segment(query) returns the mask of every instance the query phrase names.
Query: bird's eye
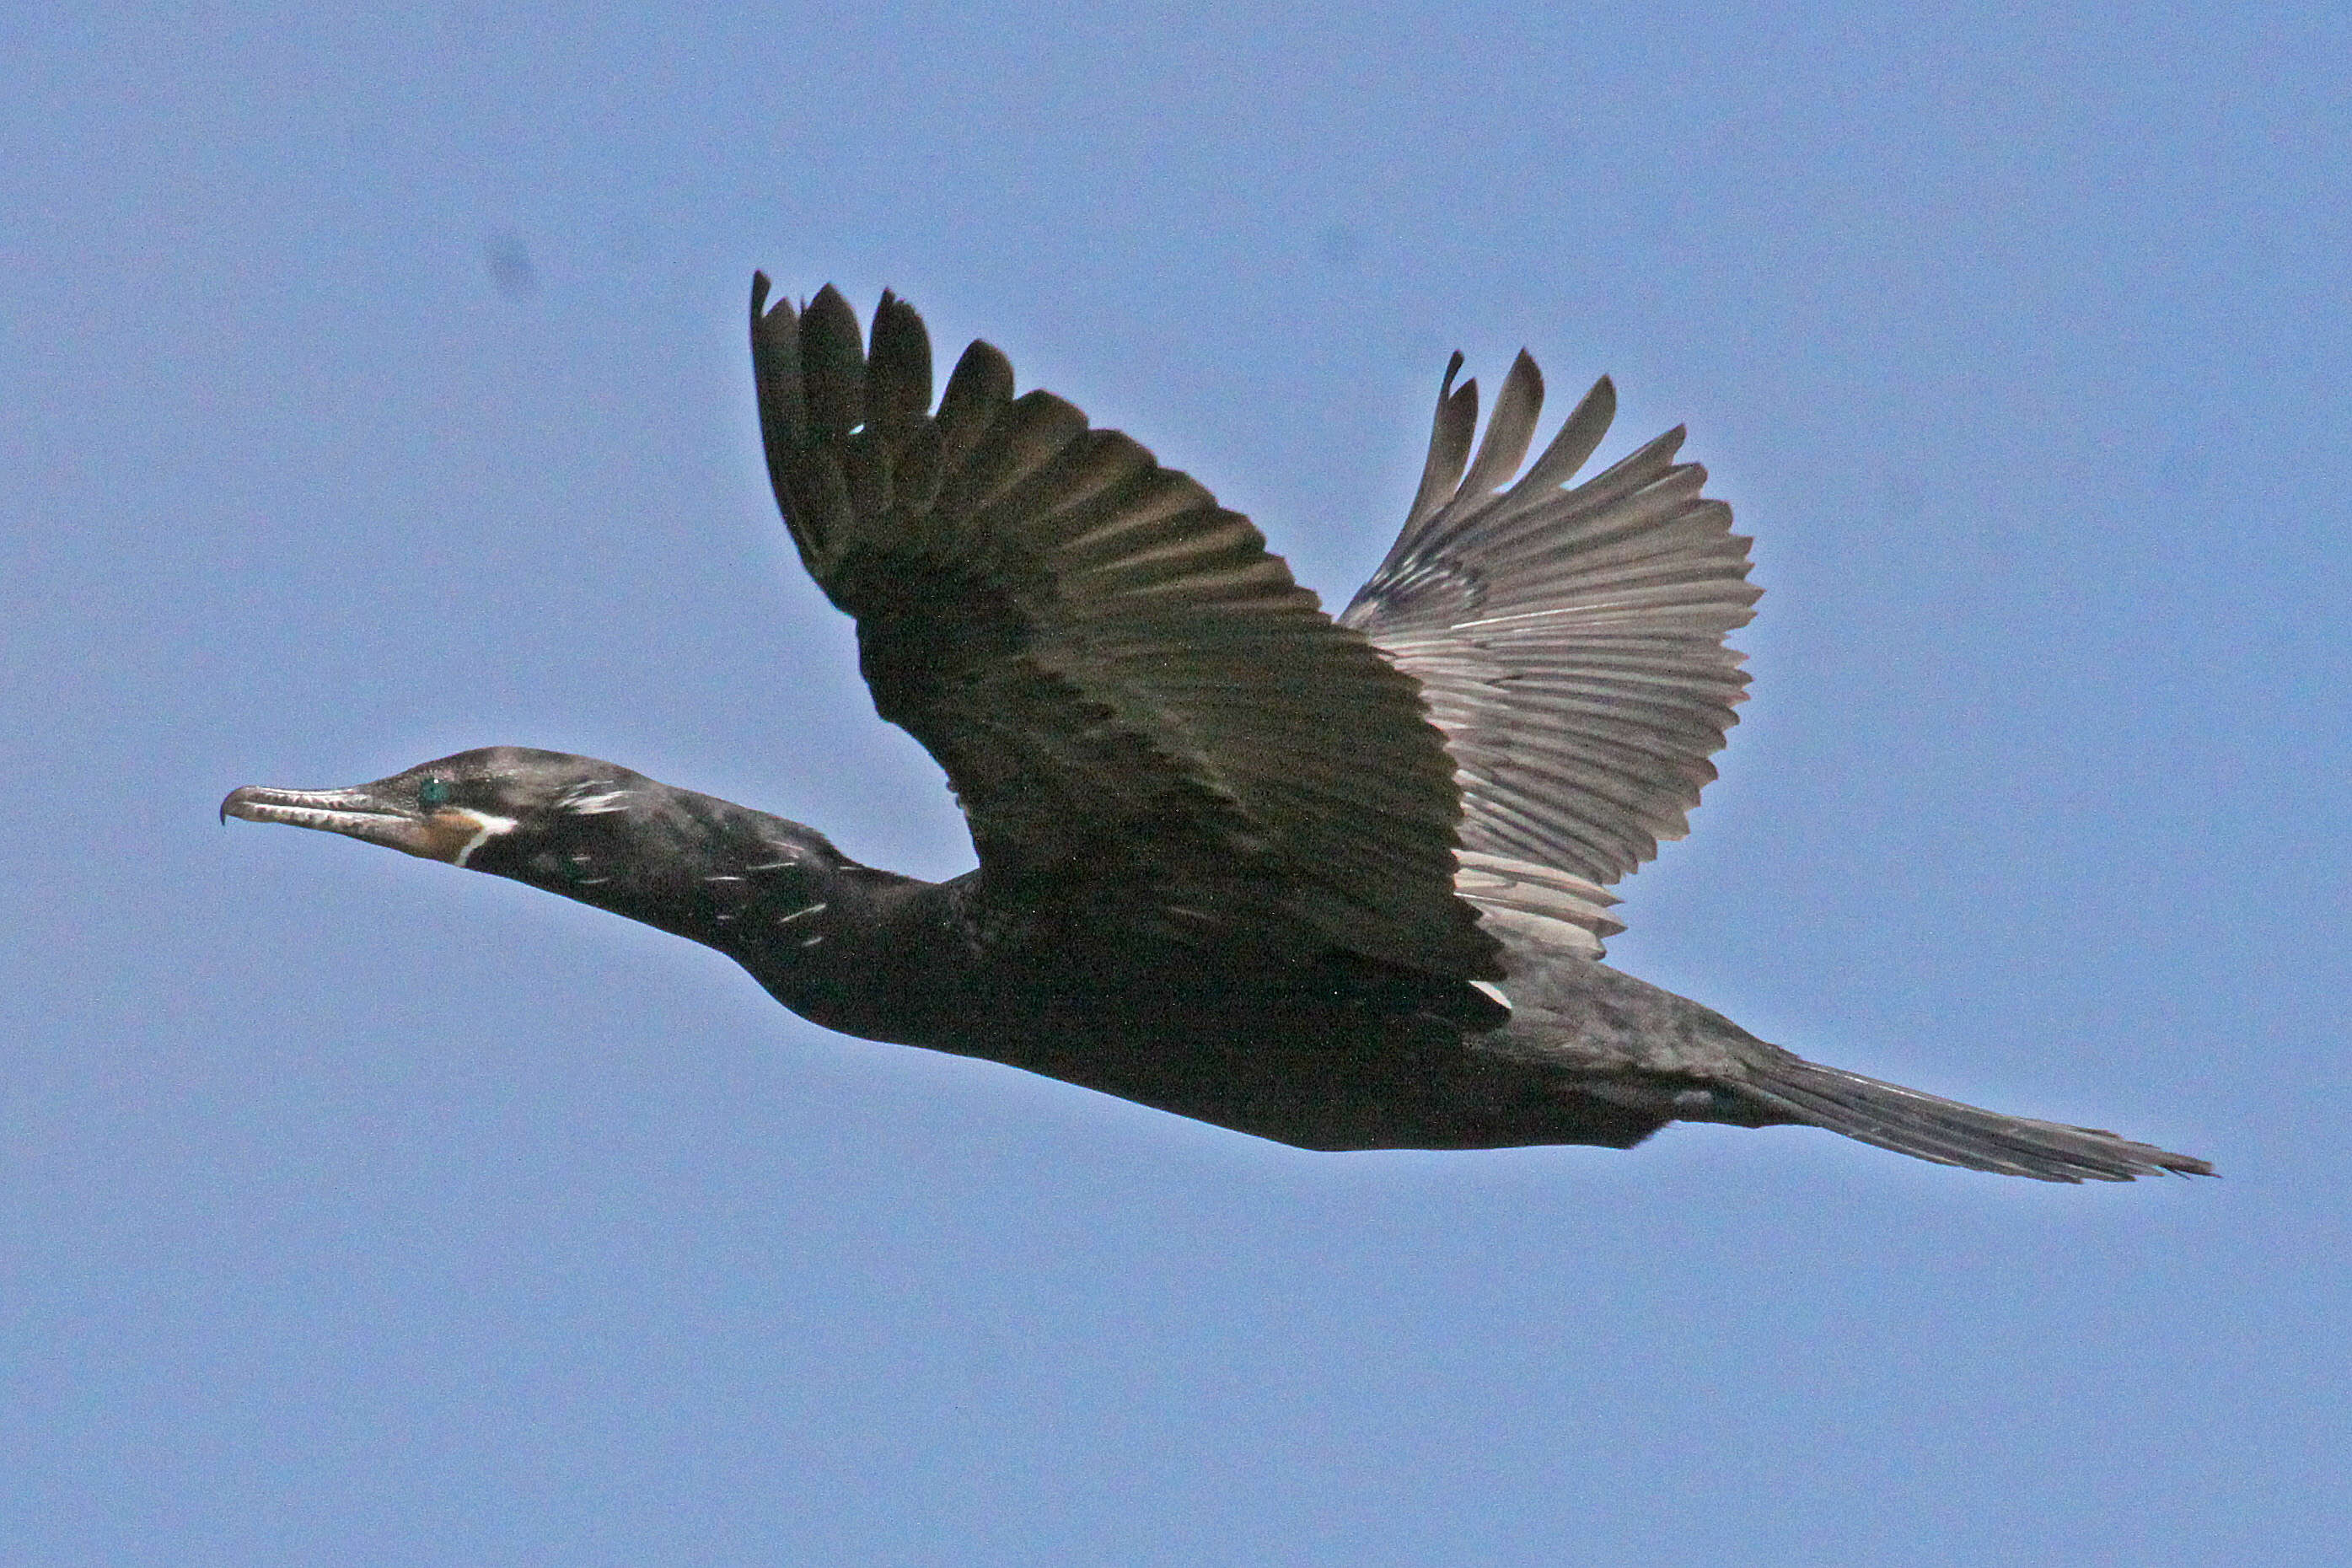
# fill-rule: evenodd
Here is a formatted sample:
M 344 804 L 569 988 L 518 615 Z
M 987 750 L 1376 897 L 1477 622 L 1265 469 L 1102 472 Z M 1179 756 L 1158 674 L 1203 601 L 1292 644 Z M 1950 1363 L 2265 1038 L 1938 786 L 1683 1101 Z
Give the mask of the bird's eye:
M 434 810 L 447 805 L 454 795 L 453 785 L 446 779 L 436 776 L 426 779 L 419 787 L 417 798 L 419 805 L 425 810 Z

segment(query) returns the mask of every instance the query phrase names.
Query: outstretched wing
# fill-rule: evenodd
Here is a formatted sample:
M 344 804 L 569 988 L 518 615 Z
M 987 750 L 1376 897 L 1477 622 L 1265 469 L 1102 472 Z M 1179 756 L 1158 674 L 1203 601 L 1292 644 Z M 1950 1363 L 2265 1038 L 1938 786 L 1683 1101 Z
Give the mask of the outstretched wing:
M 983 342 L 967 349 L 933 411 L 929 337 L 915 310 L 885 292 L 865 344 L 853 309 L 829 286 L 798 314 L 754 277 L 751 342 L 767 460 L 779 503 L 804 563 L 831 601 L 856 619 L 862 668 L 881 715 L 910 731 L 945 768 L 968 819 L 986 884 L 1028 902 L 1084 903 L 1107 889 L 1148 899 L 1172 921 L 1213 928 L 1274 911 L 1354 953 L 1430 973 L 1468 978 L 1497 973 L 1495 943 L 1454 889 L 1457 797 L 1451 762 L 1415 689 L 1360 635 L 1333 624 L 1245 519 L 1121 433 L 1091 429 L 1080 410 L 1041 390 L 1016 397 L 1008 360 Z
M 1565 488 L 1604 436 L 1616 409 L 1609 379 L 1596 383 L 1546 449 L 1514 483 L 1538 422 L 1544 389 L 1535 363 L 1523 351 L 1510 368 L 1475 459 L 1469 455 L 1478 411 L 1475 381 L 1453 387 L 1463 359 L 1455 354 L 1443 382 L 1425 472 L 1401 538 L 1341 616 L 1421 680 L 1454 760 L 1464 801 L 1462 890 L 1497 921 L 1538 922 L 1597 957 L 1600 939 L 1623 927 L 1604 911 L 1616 900 L 1601 889 L 1655 855 L 1659 839 L 1681 837 L 1747 688 L 1740 658 L 1723 639 L 1752 617 L 1747 539 L 1732 534 L 1730 508 L 1701 495 L 1705 469 L 1673 460 L 1685 435 L 1678 426 L 1581 485 Z

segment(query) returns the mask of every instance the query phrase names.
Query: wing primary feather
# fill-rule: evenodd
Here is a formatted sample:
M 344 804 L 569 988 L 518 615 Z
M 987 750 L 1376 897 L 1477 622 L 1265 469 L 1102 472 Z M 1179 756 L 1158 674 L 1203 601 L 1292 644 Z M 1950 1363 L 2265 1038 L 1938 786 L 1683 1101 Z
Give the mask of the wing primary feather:
M 771 284 L 764 273 L 755 273 L 751 299 L 751 335 L 764 446 L 772 479 L 782 485 L 782 458 L 804 441 L 807 420 L 805 402 L 801 384 L 797 316 L 788 300 L 779 300 L 772 310 L 765 308 Z
M 864 421 L 865 356 L 856 312 L 834 285 L 826 284 L 803 311 L 800 323 L 802 373 L 807 399 L 810 426 L 820 440 L 838 441 Z
M 1617 401 L 1612 378 L 1602 374 L 1572 411 L 1541 455 L 1514 488 L 1513 495 L 1533 497 L 1566 484 L 1597 449 L 1614 419 Z
M 895 452 L 929 413 L 932 393 L 932 356 L 928 334 L 918 312 L 886 289 L 871 322 L 867 360 L 866 414 L 869 424 L 885 445 Z
M 976 340 L 968 346 L 952 371 L 933 419 L 940 433 L 944 465 L 950 469 L 960 466 L 1013 398 L 1014 374 L 1005 355 L 987 342 Z
M 1686 426 L 1677 425 L 1622 458 L 1578 488 L 1575 493 L 1580 511 L 1598 510 L 1654 481 L 1673 466 L 1672 460 L 1687 437 Z
M 1476 423 L 1477 394 L 1475 377 L 1455 390 L 1454 381 L 1465 360 L 1458 350 L 1452 356 L 1443 380 L 1422 481 L 1409 514 L 1405 531 L 1408 538 L 1418 525 L 1437 511 L 1456 489 L 1467 459 Z
M 1459 489 L 1460 499 L 1474 500 L 1500 488 L 1520 467 L 1538 423 L 1544 396 L 1543 378 L 1531 356 L 1523 348 L 1515 359 L 1496 398 L 1484 439 Z

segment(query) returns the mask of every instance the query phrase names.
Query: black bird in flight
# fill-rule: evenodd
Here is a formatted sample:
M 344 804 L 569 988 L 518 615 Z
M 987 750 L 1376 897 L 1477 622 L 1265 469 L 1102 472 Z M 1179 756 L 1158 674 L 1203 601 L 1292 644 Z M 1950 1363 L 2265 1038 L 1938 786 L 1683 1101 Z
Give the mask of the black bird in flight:
M 1613 417 L 1612 384 L 1600 380 L 1523 473 L 1543 394 L 1532 359 L 1513 363 L 1475 453 L 1476 384 L 1444 378 L 1425 471 L 1395 547 L 1340 616 L 1327 616 L 1247 521 L 1136 443 L 1042 389 L 1017 395 L 1006 356 L 974 342 L 933 407 L 931 349 L 917 311 L 886 291 L 868 335 L 830 286 L 798 312 L 754 279 L 751 335 L 766 460 L 783 517 L 808 571 L 856 626 L 861 668 L 880 714 L 911 732 L 944 767 L 970 826 L 979 868 L 936 885 L 857 864 L 809 827 L 578 756 L 505 746 L 466 752 L 351 790 L 236 789 L 223 815 L 320 828 L 531 884 L 717 948 L 795 1013 L 844 1033 L 995 1060 L 1249 1133 L 1315 1150 L 1635 1144 L 1670 1121 L 1814 1125 L 1928 1161 L 2059 1182 L 2210 1171 L 2204 1162 L 2101 1131 L 1999 1114 L 1802 1059 L 1699 1005 L 1601 963 L 1613 883 L 1684 831 L 1747 682 L 1724 636 L 1751 618 L 1746 544 L 1672 432 L 1571 488 Z

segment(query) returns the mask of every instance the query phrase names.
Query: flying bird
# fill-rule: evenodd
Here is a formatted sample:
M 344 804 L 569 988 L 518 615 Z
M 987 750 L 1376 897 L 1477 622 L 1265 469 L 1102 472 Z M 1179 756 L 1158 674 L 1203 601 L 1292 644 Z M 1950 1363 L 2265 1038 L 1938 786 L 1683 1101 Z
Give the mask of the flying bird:
M 784 521 L 809 573 L 856 625 L 861 669 L 880 715 L 909 731 L 944 768 L 971 832 L 977 869 L 937 884 L 857 864 L 811 827 L 580 756 L 508 746 L 468 751 L 346 790 L 236 789 L 222 815 L 318 828 L 528 883 L 718 949 L 798 1015 L 846 1034 L 989 1059 L 1314 1151 L 1636 1144 L 1669 1121 L 1817 1126 L 1931 1162 L 2063 1183 L 2210 1171 L 2208 1163 L 2108 1132 L 2000 1114 L 1809 1061 L 1602 962 L 1614 883 L 1684 831 L 1747 686 L 1726 635 L 1752 617 L 1747 543 L 1673 431 L 1576 484 L 1614 416 L 1612 384 L 1601 378 L 1530 464 L 1543 382 L 1524 351 L 1504 379 L 1480 439 L 1476 383 L 1444 373 L 1425 468 L 1394 548 L 1336 619 L 1204 486 L 1045 390 L 1018 394 L 1006 355 L 975 341 L 934 400 L 929 336 L 914 309 L 885 291 L 869 329 L 830 285 L 797 311 L 754 276 L 751 348 L 766 462 Z

